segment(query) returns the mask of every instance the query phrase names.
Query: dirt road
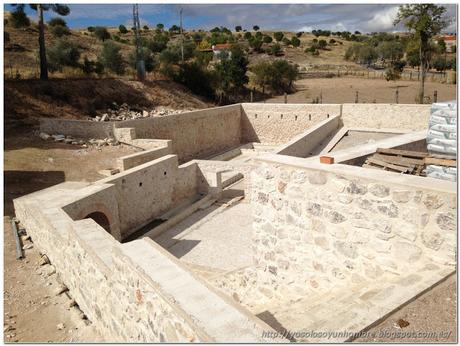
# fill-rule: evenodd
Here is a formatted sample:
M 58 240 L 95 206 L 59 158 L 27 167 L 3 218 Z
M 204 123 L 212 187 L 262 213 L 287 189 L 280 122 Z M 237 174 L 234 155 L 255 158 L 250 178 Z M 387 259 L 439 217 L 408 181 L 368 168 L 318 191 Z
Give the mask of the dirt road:
M 303 79 L 296 81 L 295 85 L 297 89 L 295 93 L 288 95 L 288 103 L 311 103 L 316 98 L 321 99 L 322 94 L 322 103 L 354 103 L 358 91 L 358 103 L 395 103 L 395 93 L 398 88 L 399 92 L 399 103 L 415 103 L 415 98 L 418 87 L 418 81 L 402 81 L 390 82 L 380 79 L 368 79 L 349 77 L 351 78 L 331 78 Z M 438 95 L 438 101 L 446 101 L 456 99 L 456 85 L 426 82 L 425 87 L 425 95 L 430 97 L 432 102 L 435 89 Z M 277 96 L 265 102 L 280 103 L 284 102 L 284 96 Z

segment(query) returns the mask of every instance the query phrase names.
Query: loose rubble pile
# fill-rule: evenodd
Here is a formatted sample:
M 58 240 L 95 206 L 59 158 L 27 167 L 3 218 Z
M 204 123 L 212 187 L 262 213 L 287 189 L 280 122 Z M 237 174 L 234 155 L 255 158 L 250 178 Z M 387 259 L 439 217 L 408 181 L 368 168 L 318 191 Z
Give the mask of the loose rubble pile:
M 148 111 L 144 110 L 141 111 L 136 109 L 132 109 L 125 103 L 119 106 L 114 102 L 111 108 L 108 109 L 106 113 L 100 115 L 90 119 L 90 120 L 103 122 L 104 121 L 120 121 L 151 117 L 164 116 L 174 114 L 179 114 L 185 112 L 192 111 L 190 110 L 177 110 L 161 107 L 156 108 Z
M 82 140 L 84 139 L 76 139 L 70 136 L 66 136 L 61 134 L 56 134 L 50 135 L 43 132 L 39 132 L 39 137 L 44 140 L 53 140 L 56 142 L 60 142 L 68 144 L 76 145 L 80 145 L 83 147 L 94 146 L 98 147 L 107 146 L 115 146 L 121 144 L 117 140 L 112 138 L 96 139 Z

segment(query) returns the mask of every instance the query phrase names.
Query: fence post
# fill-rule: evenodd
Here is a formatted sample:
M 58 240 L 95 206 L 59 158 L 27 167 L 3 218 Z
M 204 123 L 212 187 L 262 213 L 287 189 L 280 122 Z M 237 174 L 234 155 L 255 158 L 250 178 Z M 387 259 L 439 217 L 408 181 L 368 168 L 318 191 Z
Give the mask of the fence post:
M 398 104 L 399 102 L 399 87 L 397 87 L 395 91 L 395 103 Z
M 412 71 L 410 71 L 410 80 L 412 80 Z
M 286 105 L 287 101 L 287 94 L 285 91 L 284 96 L 284 102 Z
M 320 92 L 320 102 L 322 105 L 322 89 Z
M 250 103 L 253 103 L 253 92 L 251 89 L 250 94 Z
M 437 102 L 438 94 L 437 90 L 434 91 L 433 102 L 436 103 Z
M 358 91 L 356 91 L 355 96 L 355 103 L 358 103 Z

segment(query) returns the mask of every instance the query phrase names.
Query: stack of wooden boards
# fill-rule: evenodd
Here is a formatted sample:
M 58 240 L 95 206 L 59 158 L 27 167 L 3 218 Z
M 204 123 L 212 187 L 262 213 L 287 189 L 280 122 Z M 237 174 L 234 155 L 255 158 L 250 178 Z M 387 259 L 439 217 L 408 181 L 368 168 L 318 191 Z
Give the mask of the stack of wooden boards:
M 368 168 L 385 170 L 388 171 L 421 176 L 425 176 L 425 169 L 427 165 L 437 165 L 447 167 L 456 167 L 456 159 L 446 158 L 438 155 L 434 156 L 429 154 L 430 153 L 405 150 L 378 148 L 376 153 L 366 159 L 363 167 Z

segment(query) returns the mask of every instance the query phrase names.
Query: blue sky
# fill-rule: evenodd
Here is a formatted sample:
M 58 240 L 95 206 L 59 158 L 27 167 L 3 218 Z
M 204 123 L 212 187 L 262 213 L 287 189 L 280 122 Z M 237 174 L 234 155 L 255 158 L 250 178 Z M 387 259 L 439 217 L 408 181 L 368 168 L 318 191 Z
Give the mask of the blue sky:
M 139 11 L 142 25 L 146 24 L 152 27 L 161 22 L 167 27 L 179 23 L 179 9 L 183 7 L 184 21 L 184 28 L 189 29 L 209 29 L 216 26 L 226 26 L 233 29 L 237 25 L 241 25 L 248 30 L 254 25 L 259 25 L 261 29 L 272 30 L 276 29 L 298 31 L 310 31 L 314 29 L 328 29 L 336 31 L 353 31 L 358 30 L 362 32 L 383 31 L 394 31 L 401 30 L 401 27 L 394 27 L 392 23 L 399 7 L 395 4 L 183 4 L 139 4 Z M 70 4 L 71 13 L 65 18 L 69 26 L 75 28 L 84 28 L 88 26 L 116 26 L 123 24 L 132 27 L 132 4 Z M 446 32 L 456 32 L 456 6 L 452 4 L 445 5 L 448 15 L 454 20 Z M 35 16 L 34 11 L 27 9 L 28 15 Z M 5 10 L 11 10 L 11 5 L 5 4 Z M 47 20 L 54 15 L 46 14 Z

